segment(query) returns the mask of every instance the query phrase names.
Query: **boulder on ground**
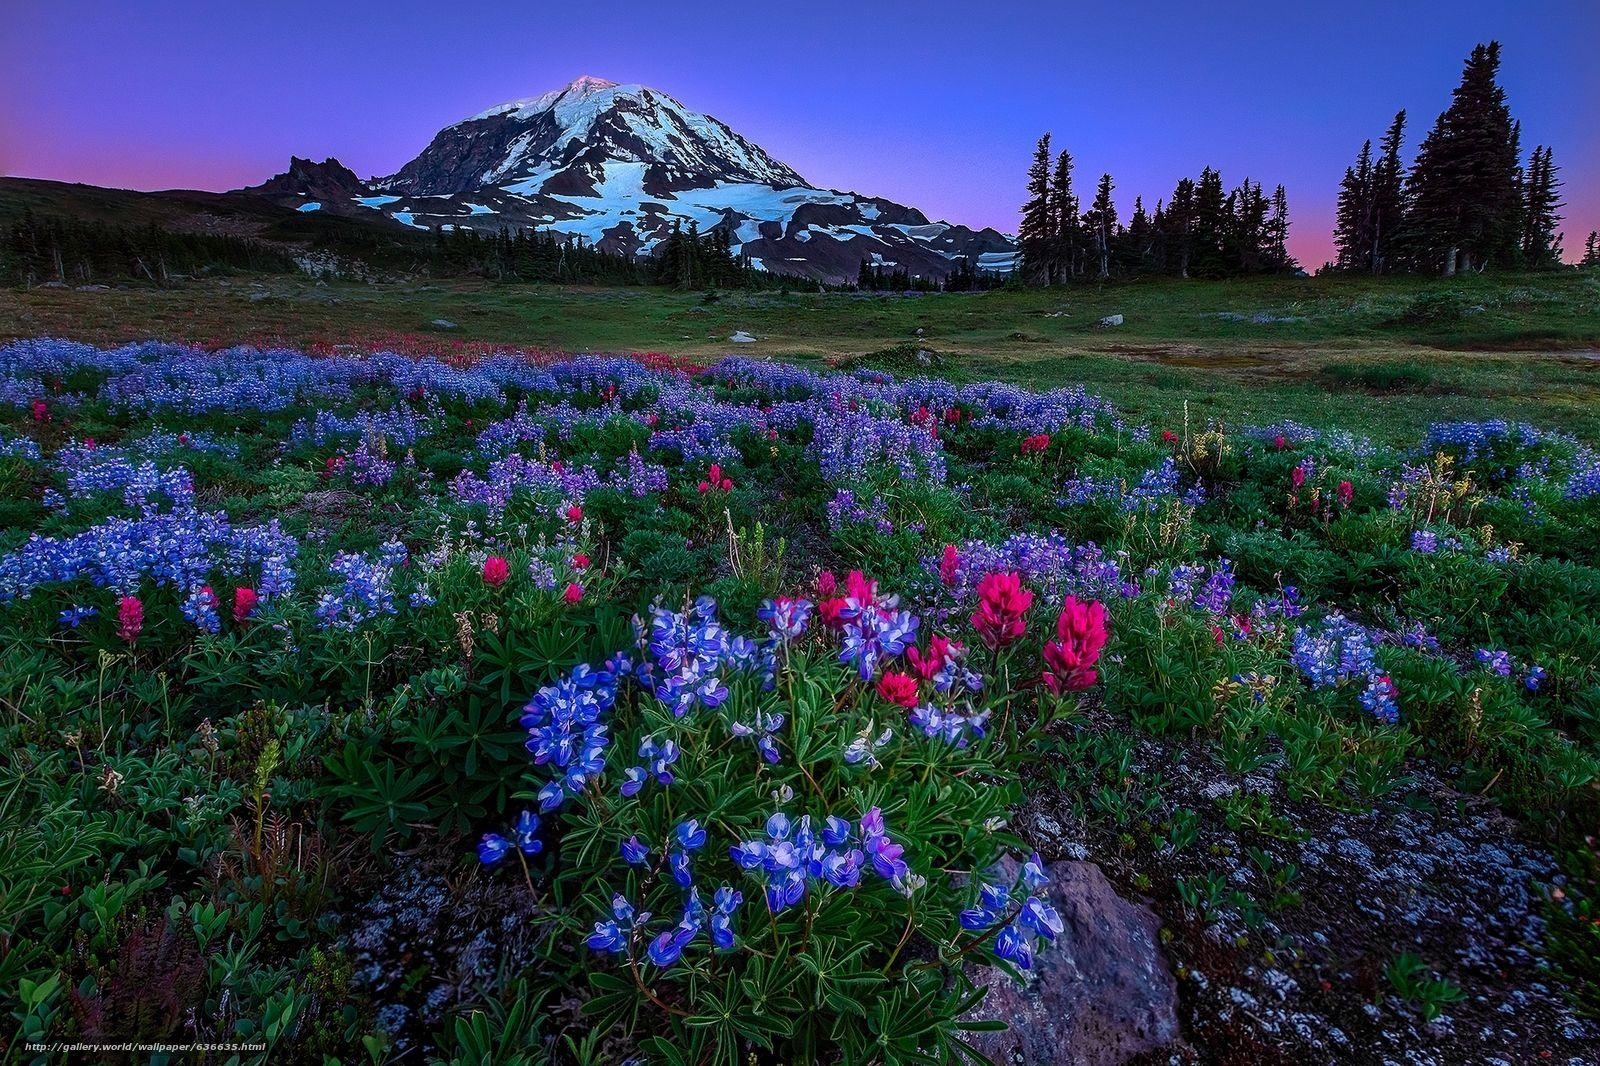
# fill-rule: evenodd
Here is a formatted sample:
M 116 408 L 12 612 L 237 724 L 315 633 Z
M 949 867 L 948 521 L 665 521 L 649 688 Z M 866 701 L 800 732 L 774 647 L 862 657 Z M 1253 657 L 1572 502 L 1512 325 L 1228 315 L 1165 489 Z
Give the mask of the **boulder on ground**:
M 1149 908 L 1122 900 L 1096 864 L 1066 860 L 1049 865 L 1049 897 L 1066 926 L 1056 945 L 1039 945 L 1032 974 L 1022 986 L 997 966 L 970 963 L 966 972 L 976 985 L 988 987 L 988 994 L 966 1019 L 1005 1021 L 1006 1031 L 973 1033 L 968 1037 L 977 1049 L 997 1063 L 1025 1063 L 1031 1066 L 1112 1066 L 1170 1047 L 1180 1040 L 1176 979 L 1159 945 L 1160 920 Z
M 1102 328 L 1109 328 L 1122 326 L 1124 323 L 1124 316 L 1120 313 L 1102 317 L 1097 324 Z
M 736 331 L 728 338 L 730 342 L 737 343 L 750 343 L 756 341 L 756 337 L 743 330 Z

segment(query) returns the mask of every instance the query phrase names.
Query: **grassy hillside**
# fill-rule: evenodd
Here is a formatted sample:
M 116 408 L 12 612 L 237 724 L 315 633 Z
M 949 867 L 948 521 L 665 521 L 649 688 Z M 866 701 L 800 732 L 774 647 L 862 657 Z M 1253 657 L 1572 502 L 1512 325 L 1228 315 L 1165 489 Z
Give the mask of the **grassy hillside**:
M 1600 440 L 1600 277 L 1575 274 L 1457 280 L 1312 278 L 1214 282 L 1149 281 L 1058 290 L 902 297 L 798 292 L 708 295 L 657 290 L 502 286 L 471 280 L 362 285 L 282 279 L 196 283 L 170 289 L 0 291 L 0 337 L 53 335 L 106 343 L 155 337 L 191 341 L 384 342 L 447 346 L 472 341 L 573 351 L 661 351 L 712 360 L 731 351 L 810 363 L 860 360 L 906 373 L 924 369 L 913 353 L 920 347 L 936 353 L 927 370 L 959 380 L 995 377 L 1036 385 L 1082 383 L 1143 418 L 1171 422 L 1182 418 L 1261 422 L 1285 417 L 1348 428 L 1391 441 L 1411 441 L 1427 423 L 1445 418 L 1515 417 Z M 753 345 L 728 342 L 735 329 L 756 335 Z M 1101 317 L 1123 314 L 1121 327 L 1100 328 Z M 446 332 L 430 325 L 440 317 L 457 326 Z

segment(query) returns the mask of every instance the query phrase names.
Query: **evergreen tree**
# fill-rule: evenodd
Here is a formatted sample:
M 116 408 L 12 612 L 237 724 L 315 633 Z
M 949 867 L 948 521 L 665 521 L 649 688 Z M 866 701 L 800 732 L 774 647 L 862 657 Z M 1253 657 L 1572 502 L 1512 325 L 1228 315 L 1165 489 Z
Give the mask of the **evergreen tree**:
M 1580 266 L 1587 267 L 1600 267 L 1600 231 L 1591 231 L 1585 242 L 1585 251 L 1583 257 L 1580 261 Z
M 1083 227 L 1098 263 L 1097 278 L 1104 279 L 1110 276 L 1112 243 L 1118 232 L 1118 222 L 1115 204 L 1111 195 L 1114 187 L 1112 176 L 1107 173 L 1102 175 L 1097 187 L 1096 195 L 1089 210 L 1083 217 Z
M 1049 254 L 1049 273 L 1051 283 L 1068 280 L 1076 274 L 1082 239 L 1078 217 L 1079 203 L 1072 187 L 1073 160 L 1068 152 L 1062 150 L 1057 157 L 1053 179 L 1049 191 L 1049 216 L 1052 229 L 1051 250 Z
M 1047 132 L 1039 140 L 1029 169 L 1027 186 L 1028 198 L 1023 206 L 1018 238 L 1021 255 L 1021 267 L 1024 278 L 1031 281 L 1048 281 L 1052 230 L 1049 211 L 1050 157 L 1050 136 Z
M 1474 47 L 1452 101 L 1421 145 L 1406 186 L 1408 202 L 1404 221 L 1410 255 L 1421 268 L 1452 275 L 1459 270 L 1481 270 L 1492 264 L 1513 266 L 1520 253 L 1520 215 L 1518 135 L 1497 78 L 1501 46 L 1495 42 Z
M 1201 277 L 1221 277 L 1227 272 L 1223 249 L 1224 236 L 1227 225 L 1227 205 L 1220 174 L 1216 169 L 1206 167 L 1195 187 L 1191 245 L 1190 272 Z
M 1166 206 L 1163 230 L 1166 240 L 1167 269 L 1181 278 L 1189 278 L 1194 257 L 1197 190 L 1192 179 L 1184 178 L 1179 181 L 1170 200 Z
M 1230 193 L 1226 202 L 1224 242 L 1224 272 L 1229 273 L 1254 274 L 1264 270 L 1268 205 L 1259 183 L 1253 183 L 1247 178 L 1239 187 Z
M 1388 271 L 1403 219 L 1405 170 L 1400 156 L 1407 113 L 1402 109 L 1396 115 L 1380 144 L 1380 156 L 1373 170 L 1371 196 L 1369 248 L 1365 265 L 1374 275 Z
M 1521 248 L 1524 264 L 1528 269 L 1551 269 L 1561 264 L 1560 236 L 1557 230 L 1560 220 L 1559 209 L 1562 205 L 1558 191 L 1561 183 L 1554 177 L 1559 168 L 1554 165 L 1552 149 L 1546 147 L 1536 147 L 1532 155 L 1524 186 L 1523 229 Z
M 1262 258 L 1262 268 L 1273 273 L 1287 271 L 1296 264 L 1287 247 L 1288 232 L 1290 227 L 1285 186 L 1278 184 L 1271 199 L 1272 209 L 1265 228 Z
M 1371 157 L 1371 140 L 1363 144 L 1355 165 L 1346 169 L 1337 199 L 1335 231 L 1336 265 L 1342 271 L 1370 270 L 1373 243 L 1374 179 Z
M 1154 269 L 1155 225 L 1143 206 L 1142 197 L 1136 195 L 1133 213 L 1124 234 L 1120 258 L 1122 271 L 1131 274 L 1144 274 Z

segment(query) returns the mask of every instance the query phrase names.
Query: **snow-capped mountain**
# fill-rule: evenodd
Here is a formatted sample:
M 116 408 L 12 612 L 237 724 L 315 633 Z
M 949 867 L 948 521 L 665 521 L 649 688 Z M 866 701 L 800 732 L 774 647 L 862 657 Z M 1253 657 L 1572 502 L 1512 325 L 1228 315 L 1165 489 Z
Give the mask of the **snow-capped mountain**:
M 1015 243 L 996 231 L 929 221 L 920 211 L 884 199 L 811 186 L 797 173 L 714 117 L 695 112 L 659 90 L 583 76 L 557 91 L 499 105 L 443 129 L 420 155 L 393 174 L 349 191 L 345 169 L 332 160 L 319 165 L 296 159 L 290 171 L 251 191 L 300 209 L 355 214 L 374 211 L 411 227 L 534 228 L 554 231 L 614 251 L 645 255 L 677 225 L 728 230 L 736 254 L 746 254 L 762 269 L 826 280 L 853 279 L 862 261 L 906 268 L 912 275 L 943 276 L 964 256 L 982 270 L 1008 271 L 1015 256 Z

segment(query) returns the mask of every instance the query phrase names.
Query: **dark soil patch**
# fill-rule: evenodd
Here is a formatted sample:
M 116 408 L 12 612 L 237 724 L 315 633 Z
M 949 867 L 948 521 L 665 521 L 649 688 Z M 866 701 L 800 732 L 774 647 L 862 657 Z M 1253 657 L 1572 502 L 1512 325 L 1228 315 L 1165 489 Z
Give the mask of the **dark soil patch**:
M 1068 794 L 1050 785 L 1036 790 L 1018 821 L 1047 859 L 1093 857 L 1130 899 L 1144 898 L 1163 918 L 1189 1040 L 1207 1061 L 1232 1062 L 1583 1063 L 1600 1062 L 1600 1027 L 1573 1013 L 1545 959 L 1542 885 L 1562 882 L 1554 858 L 1485 800 L 1459 794 L 1419 767 L 1404 792 L 1367 811 L 1348 811 L 1291 799 L 1270 768 L 1240 779 L 1224 771 L 1204 752 L 1149 739 L 1139 745 L 1131 777 L 1159 781 L 1164 815 L 1184 806 L 1201 816 L 1196 840 L 1175 853 L 1156 823 L 1125 828 L 1083 823 Z M 1402 951 L 1421 957 L 1431 972 L 1458 985 L 1465 994 L 1431 1022 L 1397 994 L 1384 971 Z M 1260 903 L 1251 917 L 1227 905 L 1201 917 L 1179 899 L 1179 880 L 1194 885 L 1209 874 Z M 1219 801 L 1236 794 L 1266 797 L 1277 820 L 1269 832 L 1230 828 Z M 1300 900 L 1271 904 L 1275 891 L 1257 859 L 1299 870 L 1287 886 Z

